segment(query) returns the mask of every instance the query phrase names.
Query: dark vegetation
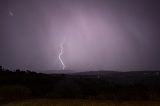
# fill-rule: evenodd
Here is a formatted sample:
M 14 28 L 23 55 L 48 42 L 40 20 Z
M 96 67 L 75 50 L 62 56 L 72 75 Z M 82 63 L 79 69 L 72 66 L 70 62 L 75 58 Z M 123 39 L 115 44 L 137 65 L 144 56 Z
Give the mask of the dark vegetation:
M 160 100 L 160 78 L 159 71 L 148 71 L 126 72 L 119 72 L 107 71 L 87 72 L 71 74 L 46 74 L 33 72 L 28 70 L 29 71 L 24 71 L 18 70 L 12 71 L 5 69 L 3 69 L 0 65 L 0 103 L 5 102 L 24 99 L 29 98 L 65 98 L 96 99 L 119 100 Z

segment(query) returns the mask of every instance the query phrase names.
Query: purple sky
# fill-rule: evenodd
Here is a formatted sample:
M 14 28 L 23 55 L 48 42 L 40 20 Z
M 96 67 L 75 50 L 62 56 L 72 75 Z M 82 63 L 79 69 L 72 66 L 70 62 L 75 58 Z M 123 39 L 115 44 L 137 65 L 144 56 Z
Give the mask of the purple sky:
M 121 71 L 136 70 L 160 70 L 160 11 L 159 0 L 1 0 L 0 3 L 0 65 L 1 65 L 7 68 L 15 69 L 20 68 L 20 69 L 41 70 L 62 70 L 62 65 L 58 57 L 60 50 L 60 46 L 63 42 L 63 52 L 62 59 L 65 65 L 65 70 L 83 71 L 88 70 L 117 70 Z

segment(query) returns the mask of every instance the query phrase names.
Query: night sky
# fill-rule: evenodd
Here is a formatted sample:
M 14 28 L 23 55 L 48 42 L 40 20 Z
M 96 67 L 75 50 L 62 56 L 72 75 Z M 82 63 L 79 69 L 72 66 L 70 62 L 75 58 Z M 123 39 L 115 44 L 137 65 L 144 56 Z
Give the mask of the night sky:
M 114 70 L 118 71 L 141 70 L 160 70 L 160 4 L 159 0 L 0 0 L 0 65 L 6 68 L 13 69 L 48 70 L 63 70 L 62 60 L 65 66 L 65 70 L 73 70 L 73 72 L 89 70 Z M 61 57 L 62 61 L 59 61 Z

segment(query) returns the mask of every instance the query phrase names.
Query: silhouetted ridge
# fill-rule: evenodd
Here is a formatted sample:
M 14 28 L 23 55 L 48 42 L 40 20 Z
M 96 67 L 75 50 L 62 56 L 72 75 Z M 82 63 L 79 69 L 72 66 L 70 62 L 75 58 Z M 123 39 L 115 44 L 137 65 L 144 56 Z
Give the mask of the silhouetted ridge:
M 49 74 L 39 73 L 27 70 L 28 71 L 17 70 L 13 71 L 0 67 L 0 102 L 3 101 L 10 101 L 28 98 L 82 98 L 80 99 L 85 98 L 83 99 L 90 98 L 102 99 L 115 100 L 159 100 L 160 98 L 160 74 L 159 76 L 160 71 L 135 71 L 129 72 L 107 71 L 94 71 L 65 74 Z

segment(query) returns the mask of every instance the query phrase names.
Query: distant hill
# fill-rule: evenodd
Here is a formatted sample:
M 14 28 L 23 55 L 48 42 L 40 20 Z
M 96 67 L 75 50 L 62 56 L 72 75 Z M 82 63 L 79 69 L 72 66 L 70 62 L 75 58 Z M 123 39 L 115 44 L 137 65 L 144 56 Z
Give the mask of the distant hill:
M 93 71 L 79 72 L 71 73 L 72 71 L 66 71 L 70 73 L 58 73 L 48 74 L 33 72 L 34 71 L 10 70 L 0 69 L 0 102 L 5 100 L 7 101 L 13 98 L 13 96 L 15 100 L 21 98 L 19 99 L 24 99 L 28 97 L 35 98 L 33 97 L 41 98 L 45 97 L 52 98 L 85 98 L 83 99 L 90 98 L 104 99 L 115 100 L 160 100 L 160 71 L 131 71 L 127 72 L 111 71 Z M 62 70 L 57 71 L 58 72 L 63 72 L 67 70 L 60 71 Z
M 114 71 L 88 71 L 84 72 L 79 72 L 71 74 L 73 75 L 88 75 L 86 76 L 90 75 L 94 75 L 107 76 L 147 76 L 151 75 L 152 76 L 156 76 L 160 74 L 160 71 L 130 71 L 126 72 Z
M 145 79 L 149 79 L 148 80 L 151 78 L 152 79 L 159 78 L 160 76 L 160 71 L 130 71 L 126 72 L 112 71 L 90 71 L 86 72 L 81 72 L 69 74 L 72 76 L 70 77 L 77 78 L 94 78 L 103 79 L 116 82 L 128 82 L 141 81 Z
M 89 76 L 98 76 L 96 75 L 105 76 L 142 76 L 140 77 L 145 76 L 155 76 L 160 75 L 160 70 L 144 71 L 126 71 L 128 72 L 116 71 L 103 70 L 97 71 L 88 71 L 78 72 L 71 70 L 38 70 L 34 72 L 38 72 L 50 74 L 63 74 L 74 75 Z
M 113 71 L 88 71 L 84 72 L 79 72 L 71 74 L 73 75 L 95 75 L 108 76 L 120 73 L 121 73 L 123 72 Z

